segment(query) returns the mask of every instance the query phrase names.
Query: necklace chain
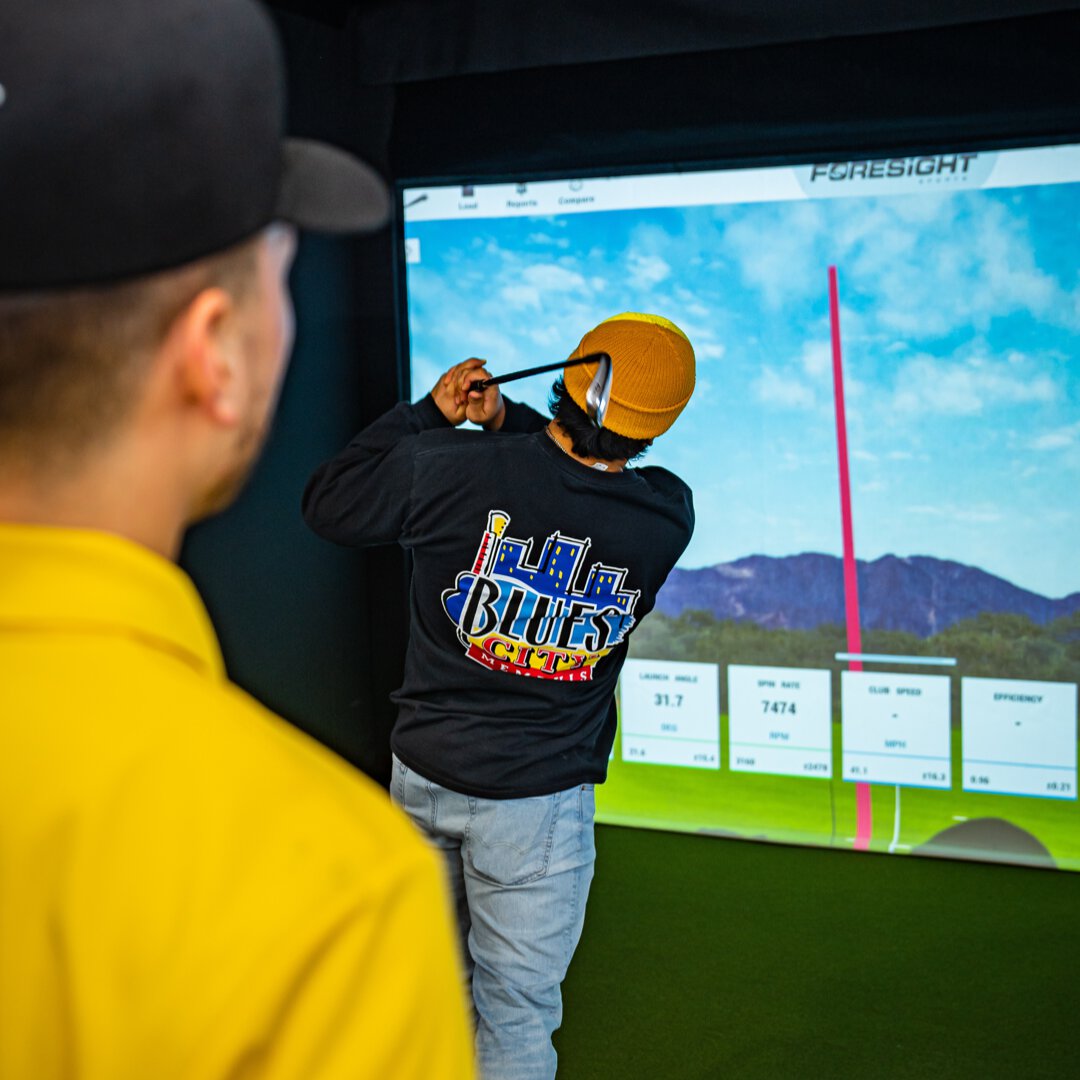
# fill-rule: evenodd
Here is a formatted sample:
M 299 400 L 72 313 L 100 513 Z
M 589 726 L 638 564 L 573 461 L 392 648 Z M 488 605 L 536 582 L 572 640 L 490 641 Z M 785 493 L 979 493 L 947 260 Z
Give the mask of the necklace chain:
M 574 457 L 559 440 L 552 431 L 550 426 L 545 426 L 544 430 L 551 441 L 565 454 L 570 457 Z
M 606 463 L 597 461 L 591 465 L 587 465 L 563 445 L 559 439 L 554 434 L 549 424 L 543 429 L 551 440 L 564 454 L 580 464 L 598 471 L 608 471 L 609 467 Z

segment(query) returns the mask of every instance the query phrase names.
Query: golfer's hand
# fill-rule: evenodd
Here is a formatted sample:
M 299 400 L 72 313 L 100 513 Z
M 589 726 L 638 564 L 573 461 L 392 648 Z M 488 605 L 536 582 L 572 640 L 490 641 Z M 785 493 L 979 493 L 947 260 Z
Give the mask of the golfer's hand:
M 488 377 L 484 369 L 484 360 L 471 358 L 452 367 L 440 378 L 431 392 L 433 399 L 446 419 L 456 427 L 465 421 L 468 403 L 467 386 L 471 383 Z
M 466 419 L 490 431 L 496 431 L 501 428 L 505 415 L 505 407 L 499 386 L 491 386 L 481 391 L 470 391 L 467 395 Z M 469 385 L 479 382 L 481 378 L 490 378 L 489 374 L 482 369 L 480 375 L 470 375 L 468 379 Z

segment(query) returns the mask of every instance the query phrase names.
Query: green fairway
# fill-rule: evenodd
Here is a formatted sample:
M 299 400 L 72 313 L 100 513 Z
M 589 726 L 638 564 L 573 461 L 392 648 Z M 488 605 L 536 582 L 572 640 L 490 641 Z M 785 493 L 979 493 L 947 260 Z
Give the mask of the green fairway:
M 841 724 L 833 726 L 833 780 L 733 772 L 728 767 L 727 716 L 721 715 L 721 769 L 711 770 L 622 761 L 621 736 L 617 737 L 607 782 L 598 789 L 597 820 L 608 824 L 719 834 L 774 842 L 852 848 L 855 834 L 855 784 L 841 780 Z M 947 828 L 967 819 L 1000 818 L 1030 833 L 1049 850 L 1060 869 L 1080 870 L 1080 806 L 1077 801 L 965 792 L 961 790 L 960 731 L 952 731 L 952 786 L 949 790 L 881 785 L 871 787 L 873 819 L 871 850 L 908 853 Z M 995 857 L 974 852 L 971 857 Z M 896 816 L 899 789 L 899 823 Z

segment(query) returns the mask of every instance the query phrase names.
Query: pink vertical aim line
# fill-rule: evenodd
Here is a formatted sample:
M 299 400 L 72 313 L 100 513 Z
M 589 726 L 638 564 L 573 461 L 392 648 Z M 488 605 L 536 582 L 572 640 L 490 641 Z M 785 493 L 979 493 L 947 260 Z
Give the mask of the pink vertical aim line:
M 837 268 L 830 265 L 828 272 L 835 411 L 839 466 L 839 476 L 843 547 L 843 567 L 847 645 L 849 653 L 861 653 L 861 639 L 857 576 L 853 531 L 843 378 Z M 872 835 L 872 803 L 870 785 L 866 783 L 856 783 L 856 832 L 854 846 L 856 850 L 868 850 Z M 852 660 L 849 668 L 854 671 L 862 671 L 862 661 Z

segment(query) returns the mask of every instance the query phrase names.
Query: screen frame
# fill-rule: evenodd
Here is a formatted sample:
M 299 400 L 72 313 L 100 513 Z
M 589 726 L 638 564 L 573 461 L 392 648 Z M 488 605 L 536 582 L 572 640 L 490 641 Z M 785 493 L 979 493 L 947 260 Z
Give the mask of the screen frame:
M 898 140 L 884 147 L 854 140 L 836 143 L 823 138 L 818 151 L 801 146 L 787 151 L 780 149 L 673 161 L 668 155 L 650 161 L 644 156 L 632 165 L 616 162 L 572 168 L 562 161 L 548 168 L 514 167 L 479 169 L 468 173 L 453 170 L 404 176 L 394 180 L 394 197 L 397 210 L 393 242 L 395 318 L 398 375 L 403 401 L 413 397 L 408 318 L 407 273 L 405 258 L 405 191 L 419 187 L 453 187 L 471 183 L 478 185 L 673 175 L 760 168 L 791 168 L 829 162 L 870 161 L 950 154 L 981 153 L 1080 145 L 1080 126 L 1069 130 L 967 138 L 958 140 L 930 137 Z M 918 854 L 922 856 L 986 862 L 996 866 L 1041 869 L 1067 869 L 989 856 Z M 720 833 L 714 835 L 784 846 L 840 849 L 811 841 L 784 840 Z M 670 832 L 663 825 L 635 824 L 631 827 Z M 885 854 L 880 851 L 856 851 L 860 854 Z M 830 801 L 836 799 L 830 783 Z

